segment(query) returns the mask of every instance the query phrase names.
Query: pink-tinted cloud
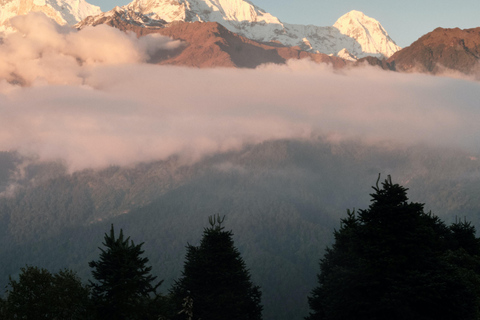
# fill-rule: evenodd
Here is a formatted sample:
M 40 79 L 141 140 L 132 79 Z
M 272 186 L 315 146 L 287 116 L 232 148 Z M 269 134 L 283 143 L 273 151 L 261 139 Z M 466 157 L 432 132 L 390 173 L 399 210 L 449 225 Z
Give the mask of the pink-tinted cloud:
M 46 27 L 52 34 L 46 39 L 40 35 L 27 36 L 22 39 L 7 39 L 0 47 L 0 52 L 11 51 L 3 65 L 14 66 L 17 74 L 28 78 L 30 86 L 24 87 L 7 83 L 9 75 L 0 71 L 0 128 L 0 150 L 15 149 L 27 154 L 37 154 L 43 159 L 65 159 L 73 170 L 88 167 L 130 163 L 164 158 L 178 153 L 191 160 L 205 154 L 240 147 L 244 144 L 284 138 L 307 139 L 321 135 L 336 139 L 357 139 L 370 143 L 385 142 L 411 144 L 425 143 L 431 145 L 464 148 L 475 154 L 479 154 L 480 132 L 477 127 L 480 120 L 480 83 L 468 80 L 388 72 L 369 67 L 338 71 L 307 61 L 292 61 L 285 66 L 267 65 L 254 70 L 236 69 L 198 69 L 144 64 L 151 48 L 175 46 L 169 39 L 152 37 L 138 40 L 108 27 L 102 27 L 97 33 L 88 31 L 74 32 L 55 27 L 53 31 Z M 90 46 L 82 43 L 76 36 L 96 44 L 98 33 L 107 32 L 111 39 L 117 39 L 110 53 L 107 46 Z M 14 52 L 20 48 L 27 48 L 20 55 L 24 61 L 32 61 L 31 67 L 24 70 L 18 65 Z M 75 51 L 84 63 L 72 63 L 74 45 L 87 51 Z M 123 61 L 117 57 L 120 46 L 129 52 Z M 36 58 L 32 53 L 40 51 L 42 55 Z M 55 60 L 60 54 L 66 60 Z
M 160 49 L 174 49 L 181 43 L 159 35 L 150 35 L 138 39 L 134 34 L 121 32 L 120 30 L 104 25 L 93 27 L 87 27 L 79 31 L 67 26 L 61 26 L 41 13 L 31 13 L 25 16 L 18 16 L 10 20 L 11 24 L 18 32 L 5 37 L 0 48 L 0 78 L 26 85 L 30 85 L 36 82 L 45 82 L 51 84 L 81 84 L 88 75 L 90 67 L 98 65 L 114 65 L 145 62 Z

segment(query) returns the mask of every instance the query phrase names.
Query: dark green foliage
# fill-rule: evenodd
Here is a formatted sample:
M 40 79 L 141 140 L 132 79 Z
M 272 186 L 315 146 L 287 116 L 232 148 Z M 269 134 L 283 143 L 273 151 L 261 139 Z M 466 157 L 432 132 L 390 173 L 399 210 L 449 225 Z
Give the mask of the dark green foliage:
M 161 282 L 155 285 L 154 282 L 156 278 L 150 274 L 152 267 L 147 267 L 148 258 L 140 256 L 145 252 L 141 249 L 143 244 L 135 245 L 128 236 L 125 240 L 121 229 L 118 239 L 115 236 L 114 228 L 112 224 L 110 234 L 105 234 L 105 241 L 103 244 L 107 249 L 100 248 L 101 252 L 99 261 L 91 261 L 89 265 L 92 269 L 92 274 L 96 282 L 89 282 L 92 289 L 92 299 L 98 318 L 115 320 L 126 319 L 140 319 L 159 318 L 153 314 L 158 306 L 158 302 L 161 297 L 157 296 L 156 291 Z
M 8 319 L 7 317 L 6 302 L 1 296 L 0 298 L 0 319 Z
M 182 276 L 174 285 L 171 290 L 172 299 L 176 310 L 184 310 L 175 318 L 180 319 L 237 320 L 258 319 L 262 318 L 261 294 L 259 286 L 254 286 L 250 279 L 250 274 L 244 262 L 234 244 L 231 231 L 225 231 L 221 224 L 223 220 L 211 217 L 210 221 L 211 227 L 205 229 L 199 246 L 188 245 L 186 259 Z
M 320 265 L 319 286 L 314 289 L 309 300 L 311 311 L 308 320 L 361 319 L 375 320 L 380 319 L 414 319 L 418 320 L 459 319 L 479 319 L 479 293 L 480 270 L 479 241 L 475 236 L 475 229 L 468 223 L 458 223 L 448 227 L 438 218 L 423 211 L 423 204 L 408 202 L 405 188 L 392 183 L 390 179 L 384 182 L 382 188 L 374 187 L 375 193 L 372 194 L 372 203 L 367 210 L 361 210 L 357 213 L 348 211 L 348 218 L 343 219 L 341 229 L 334 232 L 335 242 L 327 251 Z
M 89 312 L 88 308 L 89 304 L 89 292 L 88 288 L 82 285 L 81 280 L 77 277 L 75 273 L 69 270 L 63 270 L 53 275 L 49 271 L 35 267 L 28 266 L 21 269 L 21 273 L 18 281 L 10 278 L 9 285 L 7 288 L 7 295 L 0 312 L 2 312 L 6 319 L 88 319 Z

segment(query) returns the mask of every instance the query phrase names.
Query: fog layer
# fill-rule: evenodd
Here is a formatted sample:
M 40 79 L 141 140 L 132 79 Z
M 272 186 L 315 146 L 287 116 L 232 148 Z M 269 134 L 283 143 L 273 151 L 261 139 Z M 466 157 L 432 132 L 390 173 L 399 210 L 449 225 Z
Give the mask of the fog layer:
M 480 152 L 479 112 L 480 86 L 478 82 L 461 79 L 389 72 L 370 67 L 336 71 L 328 66 L 306 61 L 290 61 L 286 66 L 266 65 L 254 70 L 236 69 L 200 69 L 151 65 L 144 62 L 159 49 L 177 48 L 181 43 L 159 35 L 138 38 L 106 26 L 99 26 L 78 31 L 57 25 L 39 13 L 16 18 L 11 23 L 20 31 L 5 38 L 0 46 L 0 150 L 18 150 L 23 153 L 37 155 L 44 159 L 64 159 L 72 170 L 116 164 L 120 165 L 163 158 L 177 153 L 194 160 L 203 154 L 238 148 L 244 144 L 284 138 L 307 138 L 320 135 L 335 139 L 359 139 L 369 143 L 427 144 L 463 148 L 475 154 Z

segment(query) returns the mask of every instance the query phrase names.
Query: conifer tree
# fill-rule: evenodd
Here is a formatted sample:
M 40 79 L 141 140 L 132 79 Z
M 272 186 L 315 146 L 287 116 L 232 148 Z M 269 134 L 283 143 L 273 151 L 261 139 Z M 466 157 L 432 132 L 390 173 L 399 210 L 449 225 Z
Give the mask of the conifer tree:
M 203 236 L 199 246 L 188 245 L 182 276 L 173 286 L 171 290 L 172 300 L 177 311 L 181 310 L 179 314 L 175 315 L 175 319 L 242 320 L 257 320 L 262 318 L 261 294 L 260 288 L 252 283 L 250 274 L 239 252 L 234 246 L 233 235 L 232 231 L 225 231 L 222 225 L 224 217 L 220 219 L 218 215 L 209 217 L 210 227 L 204 229 Z
M 98 248 L 101 250 L 100 259 L 97 261 L 90 261 L 89 266 L 93 269 L 92 274 L 96 282 L 89 281 L 92 289 L 92 298 L 97 315 L 99 319 L 123 320 L 124 319 L 147 319 L 154 316 L 152 313 L 152 305 L 155 300 L 160 298 L 156 293 L 156 289 L 162 283 L 154 284 L 156 278 L 150 274 L 152 267 L 146 265 L 149 261 L 147 257 L 142 257 L 143 252 L 142 247 L 143 243 L 136 246 L 130 237 L 124 238 L 122 228 L 117 239 L 115 236 L 114 228 L 112 224 L 110 234 L 105 234 L 105 240 L 103 244 L 107 249 Z
M 379 187 L 373 187 L 372 203 L 367 210 L 349 211 L 339 230 L 334 233 L 335 241 L 331 248 L 327 248 L 326 253 L 320 264 L 319 284 L 312 292 L 309 301 L 311 312 L 307 320 L 333 320 L 348 319 L 367 320 L 385 319 L 400 320 L 479 319 L 479 290 L 476 285 L 480 280 L 479 240 L 475 236 L 475 229 L 468 225 L 454 225 L 449 228 L 437 217 L 423 211 L 424 204 L 408 202 L 406 188 L 392 183 L 390 177 Z
M 6 301 L 2 298 L 4 297 L 0 297 L 0 319 L 9 319 L 7 318 Z

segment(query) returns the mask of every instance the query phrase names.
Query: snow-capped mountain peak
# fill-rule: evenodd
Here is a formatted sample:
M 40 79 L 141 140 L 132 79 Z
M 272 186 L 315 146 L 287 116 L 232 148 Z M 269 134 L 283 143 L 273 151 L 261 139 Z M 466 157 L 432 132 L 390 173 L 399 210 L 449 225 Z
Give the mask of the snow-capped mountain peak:
M 362 52 L 377 52 L 382 54 L 383 56 L 388 57 L 400 49 L 390 37 L 387 32 L 380 23 L 376 20 L 367 16 L 360 11 L 352 10 L 338 19 L 333 26 L 338 29 L 340 33 L 348 36 L 356 40 L 360 48 L 357 49 L 350 52 L 358 56 L 358 49 Z

